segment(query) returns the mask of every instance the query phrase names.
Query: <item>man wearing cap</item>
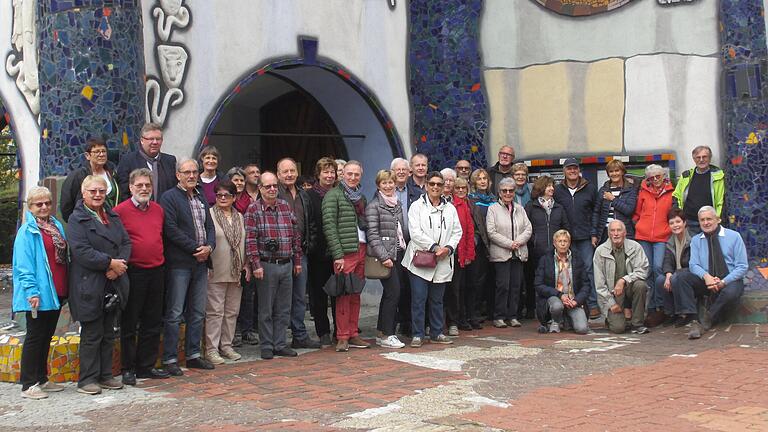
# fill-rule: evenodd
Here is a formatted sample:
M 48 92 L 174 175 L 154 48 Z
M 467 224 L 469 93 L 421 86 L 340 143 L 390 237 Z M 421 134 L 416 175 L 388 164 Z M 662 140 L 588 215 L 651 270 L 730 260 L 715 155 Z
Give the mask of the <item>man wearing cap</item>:
M 593 272 L 593 257 L 595 245 L 592 240 L 590 223 L 596 202 L 597 192 L 596 187 L 581 176 L 579 162 L 574 158 L 567 158 L 563 164 L 564 180 L 555 187 L 554 200 L 564 207 L 571 225 L 572 249 L 583 262 L 590 282 L 591 290 L 587 303 L 590 308 L 590 319 L 599 318 L 601 314 L 597 302 Z

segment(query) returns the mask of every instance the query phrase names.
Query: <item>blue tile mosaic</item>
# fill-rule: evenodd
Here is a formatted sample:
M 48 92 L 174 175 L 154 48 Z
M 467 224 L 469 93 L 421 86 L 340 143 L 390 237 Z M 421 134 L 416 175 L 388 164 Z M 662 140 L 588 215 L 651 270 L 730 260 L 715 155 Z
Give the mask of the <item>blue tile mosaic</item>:
M 103 136 L 112 152 L 128 151 L 130 145 L 138 141 L 138 133 L 144 121 L 144 71 L 141 10 L 137 0 L 86 0 L 68 1 L 44 0 L 39 3 L 40 12 L 39 16 L 41 112 L 41 176 L 64 175 L 81 164 L 82 147 L 89 136 Z
M 484 2 L 480 0 L 411 0 L 409 4 L 410 12 L 409 47 L 411 104 L 413 112 L 413 142 L 415 150 L 429 155 L 431 169 L 438 169 L 454 165 L 458 159 L 469 159 L 474 167 L 485 167 L 487 163 L 484 142 L 487 126 L 487 106 L 482 86 L 482 65 L 478 43 L 479 35 L 479 24 Z
M 745 241 L 752 266 L 748 276 L 748 289 L 768 289 L 768 283 L 753 267 L 766 267 L 768 260 L 768 214 L 765 207 L 768 200 L 768 184 L 764 181 L 768 173 L 768 143 L 765 136 L 768 131 L 768 107 L 766 103 L 768 91 L 762 84 L 768 79 L 768 58 L 762 0 L 720 0 L 720 7 L 722 59 L 724 71 L 722 105 L 723 129 L 727 158 L 725 165 L 726 173 L 726 210 L 731 228 L 738 230 Z

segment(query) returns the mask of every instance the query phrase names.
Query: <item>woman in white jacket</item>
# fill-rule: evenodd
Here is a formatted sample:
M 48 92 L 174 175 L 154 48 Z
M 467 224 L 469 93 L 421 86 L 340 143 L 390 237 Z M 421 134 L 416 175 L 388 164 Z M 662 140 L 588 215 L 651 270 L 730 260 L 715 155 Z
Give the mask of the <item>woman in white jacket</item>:
M 442 175 L 438 172 L 430 172 L 427 177 L 427 192 L 411 205 L 408 214 L 410 241 L 406 249 L 403 265 L 409 272 L 411 291 L 412 337 L 411 347 L 421 347 L 425 333 L 425 304 L 429 301 L 430 337 L 433 343 L 451 344 L 451 340 L 443 334 L 444 318 L 443 296 L 445 291 L 446 284 L 451 282 L 453 274 L 453 255 L 462 235 L 462 231 L 456 209 L 442 197 L 444 182 Z M 433 267 L 417 267 L 412 260 L 417 251 L 429 251 L 435 253 L 437 265 Z
M 495 304 L 493 316 L 493 325 L 498 328 L 503 328 L 508 326 L 517 327 L 521 325 L 517 318 L 519 296 L 523 275 L 523 262 L 528 261 L 528 254 L 527 243 L 531 236 L 532 227 L 523 207 L 514 202 L 516 185 L 514 180 L 510 178 L 501 179 L 499 186 L 500 200 L 489 207 L 486 219 L 487 228 L 490 245 L 489 249 L 490 261 L 494 263 L 496 274 L 496 281 Z

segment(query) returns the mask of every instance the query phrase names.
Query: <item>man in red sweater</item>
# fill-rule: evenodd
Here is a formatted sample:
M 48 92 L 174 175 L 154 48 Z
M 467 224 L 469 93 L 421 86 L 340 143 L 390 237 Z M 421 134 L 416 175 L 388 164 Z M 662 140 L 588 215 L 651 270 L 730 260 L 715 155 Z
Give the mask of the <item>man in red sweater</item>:
M 136 378 L 167 378 L 171 375 L 165 370 L 155 368 L 162 328 L 163 298 L 165 286 L 163 243 L 162 235 L 164 218 L 164 209 L 150 198 L 153 190 L 150 170 L 146 168 L 139 168 L 130 173 L 129 182 L 131 198 L 119 204 L 113 209 L 120 217 L 132 243 L 131 255 L 129 261 L 128 274 L 130 282 L 130 291 L 121 324 L 121 363 L 123 384 L 136 385 Z

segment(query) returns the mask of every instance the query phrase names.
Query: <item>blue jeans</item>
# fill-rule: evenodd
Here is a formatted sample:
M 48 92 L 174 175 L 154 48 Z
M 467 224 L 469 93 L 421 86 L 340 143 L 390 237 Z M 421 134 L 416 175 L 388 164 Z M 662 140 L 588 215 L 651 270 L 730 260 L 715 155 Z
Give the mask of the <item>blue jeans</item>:
M 662 242 L 651 242 L 638 240 L 644 251 L 649 263 L 649 271 L 647 279 L 649 287 L 651 291 L 648 296 L 648 300 L 647 311 L 651 312 L 664 306 L 664 300 L 663 287 L 655 283 L 659 275 L 662 275 L 662 265 L 666 247 L 666 243 Z
M 434 283 L 409 273 L 409 277 L 411 289 L 411 298 L 412 336 L 424 338 L 425 332 L 425 304 L 429 302 L 430 337 L 433 339 L 442 334 L 444 322 L 444 314 L 443 299 L 446 283 Z
M 658 291 L 661 295 L 663 309 L 666 315 L 671 316 L 675 314 L 675 305 L 673 292 L 672 290 L 668 291 L 664 289 L 664 285 L 666 278 L 666 274 L 660 274 L 656 279 L 654 289 Z M 670 281 L 673 288 L 682 271 L 677 271 L 672 276 Z
M 306 255 L 302 255 L 300 264 L 302 268 L 301 273 L 293 276 L 292 289 L 292 297 L 290 319 L 290 326 L 292 333 L 293 340 L 303 340 L 308 338 L 306 327 L 304 321 L 306 309 L 306 289 L 308 276 L 308 261 Z
M 597 299 L 597 295 L 594 282 L 593 267 L 593 263 L 594 247 L 592 246 L 591 239 L 587 239 L 585 240 L 575 240 L 572 242 L 571 249 L 577 253 L 577 254 L 583 261 L 591 289 L 587 304 L 590 309 L 598 307 Z
M 166 304 L 164 320 L 163 353 L 163 364 L 178 363 L 178 344 L 181 320 L 183 315 L 186 326 L 185 337 L 185 356 L 187 360 L 201 357 L 201 341 L 207 295 L 208 268 L 204 262 L 191 269 L 166 269 Z

